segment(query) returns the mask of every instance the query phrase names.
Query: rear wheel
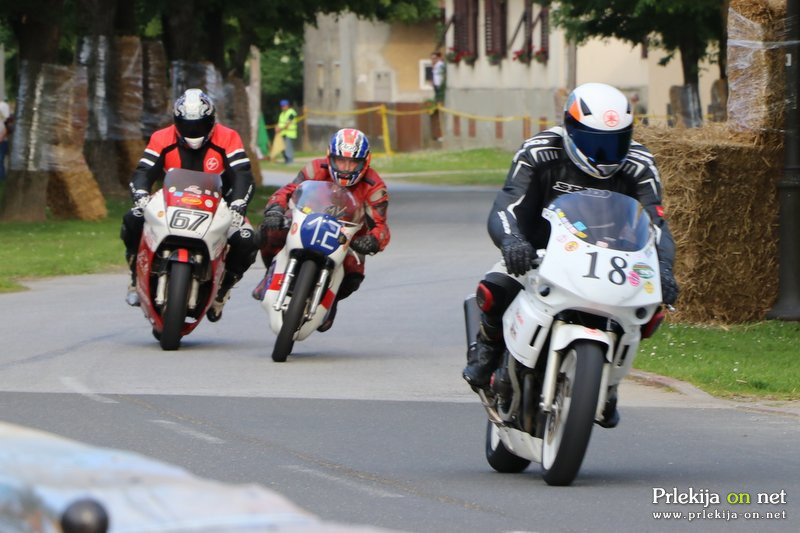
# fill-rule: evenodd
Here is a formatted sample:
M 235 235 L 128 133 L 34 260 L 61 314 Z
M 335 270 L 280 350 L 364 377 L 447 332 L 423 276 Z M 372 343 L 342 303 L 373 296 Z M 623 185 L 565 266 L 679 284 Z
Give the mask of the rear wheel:
M 526 469 L 529 465 L 530 461 L 515 455 L 506 448 L 500 439 L 498 427 L 491 421 L 487 420 L 485 447 L 486 458 L 492 468 L 501 473 L 519 473 Z
M 308 298 L 314 285 L 317 272 L 317 264 L 312 260 L 307 260 L 302 263 L 294 283 L 294 287 L 287 311 L 284 313 L 282 326 L 277 336 L 272 353 L 272 359 L 276 362 L 285 362 L 293 347 L 295 334 L 302 326 Z
M 604 352 L 602 346 L 590 341 L 578 340 L 569 347 L 561 362 L 552 411 L 547 416 L 543 437 L 542 462 L 543 478 L 550 485 L 569 485 L 575 478 L 581 465 L 590 439 L 604 363 Z
M 167 284 L 167 299 L 163 309 L 162 316 L 163 326 L 159 341 L 163 350 L 176 350 L 180 347 L 181 334 L 186 318 L 189 293 L 191 284 L 191 264 L 175 262 L 170 265 Z

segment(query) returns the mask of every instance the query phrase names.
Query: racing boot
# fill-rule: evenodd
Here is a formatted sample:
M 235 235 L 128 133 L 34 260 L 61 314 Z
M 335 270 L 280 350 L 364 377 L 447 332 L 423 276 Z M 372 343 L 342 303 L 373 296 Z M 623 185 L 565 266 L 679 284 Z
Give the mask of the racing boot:
M 316 330 L 322 332 L 329 330 L 332 326 L 337 312 L 338 302 L 348 297 L 358 289 L 364 278 L 363 272 L 347 272 L 344 277 L 336 297 L 331 307 L 328 311 L 322 323 Z
M 268 279 L 268 270 L 264 275 L 264 276 L 257 285 L 251 293 L 251 295 L 255 300 L 259 301 L 263 301 L 266 292 L 268 287 L 267 285 Z
M 613 386 L 609 391 L 602 415 L 603 415 L 603 419 L 595 422 L 600 426 L 606 428 L 613 428 L 617 426 L 620 420 L 620 416 L 617 407 L 617 387 Z
M 136 307 L 140 306 L 139 296 L 136 290 L 135 254 L 126 253 L 126 260 L 131 273 L 131 279 L 127 289 L 126 299 L 126 303 L 130 306 Z
M 223 307 L 230 297 L 230 293 L 233 286 L 241 279 L 241 275 L 232 274 L 232 272 L 226 271 L 216 296 L 206 314 L 209 321 L 214 322 L 219 321 L 222 315 Z
M 317 329 L 317 331 L 322 332 L 329 330 L 332 326 L 336 315 L 338 302 L 339 299 L 337 297 L 331 307 L 328 311 L 321 325 Z
M 470 345 L 467 354 L 467 364 L 462 373 L 462 377 L 472 386 L 478 388 L 484 388 L 488 387 L 492 375 L 499 365 L 504 348 L 501 328 L 490 326 L 482 320 L 479 332 L 476 337 L 476 341 Z

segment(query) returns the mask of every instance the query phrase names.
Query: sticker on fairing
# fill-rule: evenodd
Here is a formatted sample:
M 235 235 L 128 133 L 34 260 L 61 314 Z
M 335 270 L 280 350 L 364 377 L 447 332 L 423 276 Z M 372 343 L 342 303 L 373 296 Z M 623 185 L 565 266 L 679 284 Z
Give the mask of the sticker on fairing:
M 304 220 L 300 229 L 300 237 L 304 248 L 322 253 L 328 255 L 337 250 L 341 245 L 339 239 L 342 226 L 335 218 L 322 214 L 312 214 Z

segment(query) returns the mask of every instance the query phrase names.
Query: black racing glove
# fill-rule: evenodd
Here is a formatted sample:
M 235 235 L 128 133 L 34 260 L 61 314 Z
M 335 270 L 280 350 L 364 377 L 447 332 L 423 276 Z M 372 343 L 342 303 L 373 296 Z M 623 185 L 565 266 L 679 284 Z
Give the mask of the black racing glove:
M 665 305 L 673 305 L 677 299 L 679 292 L 679 287 L 672 272 L 672 267 L 663 261 L 659 263 L 662 294 L 662 300 Z
M 507 271 L 512 275 L 518 276 L 524 274 L 533 268 L 536 255 L 535 251 L 532 245 L 519 234 L 509 234 L 504 239 L 501 248 Z
M 363 255 L 372 255 L 376 253 L 380 250 L 378 239 L 372 235 L 363 235 L 353 239 L 350 244 L 350 248 L 356 252 Z
M 284 215 L 284 210 L 279 204 L 271 204 L 266 207 L 263 213 L 264 217 L 262 225 L 265 229 L 272 230 L 284 229 L 288 224 L 288 218 Z

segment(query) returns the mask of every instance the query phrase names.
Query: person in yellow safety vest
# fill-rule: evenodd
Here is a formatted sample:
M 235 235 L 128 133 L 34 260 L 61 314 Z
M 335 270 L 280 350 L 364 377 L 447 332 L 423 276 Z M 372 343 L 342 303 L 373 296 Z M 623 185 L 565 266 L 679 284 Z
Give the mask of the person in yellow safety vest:
M 285 146 L 283 152 L 284 159 L 286 164 L 292 163 L 294 159 L 294 143 L 298 136 L 296 119 L 297 115 L 296 111 L 291 106 L 289 100 L 284 99 L 280 101 L 281 111 L 276 129 L 276 135 L 282 136 L 284 141 Z

